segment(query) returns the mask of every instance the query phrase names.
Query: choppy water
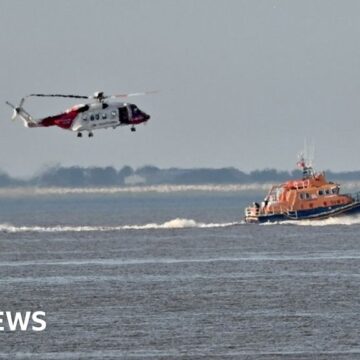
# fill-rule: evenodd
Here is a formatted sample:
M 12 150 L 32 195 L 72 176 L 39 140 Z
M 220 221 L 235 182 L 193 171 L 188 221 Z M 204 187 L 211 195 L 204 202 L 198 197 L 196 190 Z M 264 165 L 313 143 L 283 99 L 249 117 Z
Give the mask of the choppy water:
M 289 223 L 270 225 L 244 225 L 241 218 L 243 207 L 252 200 L 252 194 L 179 192 L 166 194 L 56 195 L 0 198 L 0 311 L 42 310 L 46 312 L 47 328 L 44 332 L 0 332 L 0 358 L 77 359 L 181 359 L 360 359 L 360 218 L 330 219 L 318 222 Z

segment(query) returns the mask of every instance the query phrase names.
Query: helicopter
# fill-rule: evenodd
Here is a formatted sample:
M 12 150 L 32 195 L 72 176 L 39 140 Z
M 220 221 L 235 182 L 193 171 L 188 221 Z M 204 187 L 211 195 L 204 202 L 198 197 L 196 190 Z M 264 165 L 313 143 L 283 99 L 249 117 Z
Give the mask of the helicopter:
M 23 97 L 17 107 L 7 101 L 6 102 L 13 110 L 12 121 L 18 118 L 23 121 L 25 127 L 32 128 L 57 126 L 65 130 L 69 130 L 77 133 L 77 137 L 82 137 L 84 132 L 88 132 L 88 137 L 93 137 L 93 131 L 100 129 L 111 128 L 115 129 L 120 126 L 129 126 L 132 132 L 136 131 L 135 125 L 148 122 L 150 116 L 141 110 L 134 104 L 116 101 L 110 101 L 120 98 L 126 98 L 134 96 L 145 95 L 157 92 L 153 91 L 125 94 L 111 95 L 104 95 L 104 92 L 99 91 L 90 96 L 59 94 L 31 94 Z M 93 100 L 92 102 L 84 104 L 78 104 L 57 115 L 53 115 L 38 119 L 34 119 L 23 107 L 25 100 L 31 97 L 53 97 L 64 98 L 87 99 Z

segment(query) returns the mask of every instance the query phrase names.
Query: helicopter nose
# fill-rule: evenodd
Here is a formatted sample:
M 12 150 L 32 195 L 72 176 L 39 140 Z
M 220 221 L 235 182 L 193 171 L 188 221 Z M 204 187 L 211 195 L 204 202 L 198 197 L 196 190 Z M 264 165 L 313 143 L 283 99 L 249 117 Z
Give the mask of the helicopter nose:
M 144 114 L 144 120 L 147 121 L 151 118 L 150 115 L 149 115 L 145 113 Z

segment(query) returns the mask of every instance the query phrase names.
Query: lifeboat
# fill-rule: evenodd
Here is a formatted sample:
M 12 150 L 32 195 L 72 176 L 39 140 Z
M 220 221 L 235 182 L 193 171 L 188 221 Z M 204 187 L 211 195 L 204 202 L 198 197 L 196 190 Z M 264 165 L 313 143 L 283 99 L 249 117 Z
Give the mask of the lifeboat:
M 288 220 L 298 220 L 321 219 L 349 214 L 360 213 L 360 192 L 353 194 L 341 194 L 339 184 L 327 181 L 324 172 L 315 173 L 312 167 L 302 158 L 298 164 L 302 169 L 303 175 L 302 179 L 296 180 L 290 180 L 282 184 L 272 186 L 266 197 L 261 203 L 255 202 L 250 206 L 245 209 L 245 221 L 248 223 L 255 223 L 274 222 Z

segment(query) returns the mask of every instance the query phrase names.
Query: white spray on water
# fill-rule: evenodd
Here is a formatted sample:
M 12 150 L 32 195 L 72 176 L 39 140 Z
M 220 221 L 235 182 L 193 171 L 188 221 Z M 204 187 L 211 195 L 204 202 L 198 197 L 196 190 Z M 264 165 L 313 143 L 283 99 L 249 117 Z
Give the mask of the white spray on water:
M 160 224 L 154 223 L 150 223 L 142 225 L 129 225 L 107 226 L 69 226 L 65 225 L 45 226 L 17 226 L 10 224 L 0 224 L 0 232 L 14 233 L 25 232 L 47 232 L 51 233 L 56 232 L 96 232 L 130 230 L 140 230 L 163 229 L 171 229 L 194 228 L 218 228 L 232 226 L 240 224 L 239 222 L 217 223 L 206 223 L 198 222 L 192 219 L 177 218 Z

